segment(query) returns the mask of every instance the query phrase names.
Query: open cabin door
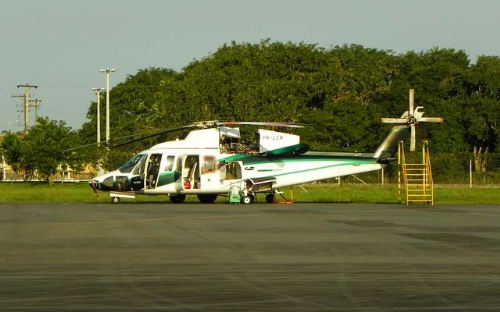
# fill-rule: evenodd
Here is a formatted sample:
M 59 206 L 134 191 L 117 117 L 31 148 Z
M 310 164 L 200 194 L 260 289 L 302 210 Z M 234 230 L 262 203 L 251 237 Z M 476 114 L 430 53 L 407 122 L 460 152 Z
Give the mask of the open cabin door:
M 160 166 L 162 158 L 162 154 L 160 153 L 154 153 L 149 156 L 146 167 L 145 181 L 145 185 L 146 189 L 152 189 L 156 188 L 156 187 L 158 180 L 160 170 Z
M 175 155 L 170 155 L 162 153 L 154 153 L 150 154 L 138 154 L 128 162 L 120 168 L 121 172 L 127 173 L 131 172 L 133 176 L 117 176 L 118 191 L 136 191 L 154 189 L 161 186 L 165 186 L 173 183 L 180 175 L 180 173 L 174 170 L 174 165 Z
M 240 162 L 227 162 L 221 166 L 220 171 L 220 180 L 241 180 L 242 178 L 242 163 Z
M 200 155 L 194 154 L 190 154 L 186 155 L 180 155 L 178 159 L 178 163 L 177 168 L 181 173 L 181 177 L 176 183 L 176 190 L 189 190 L 198 189 L 201 187 L 200 170 L 199 166 L 200 164 Z
M 203 190 L 205 191 L 218 185 L 217 172 L 217 160 L 215 156 L 194 154 L 187 154 L 185 155 L 179 155 L 177 163 L 177 168 L 181 173 L 181 178 L 176 183 L 176 190 L 180 191 L 195 190 Z
M 148 190 L 154 189 L 160 187 L 164 187 L 173 183 L 179 178 L 180 174 L 176 170 L 174 166 L 175 162 L 175 155 L 171 155 L 159 153 L 155 153 L 150 155 L 145 162 L 144 174 L 142 176 L 142 180 L 143 182 L 142 187 Z

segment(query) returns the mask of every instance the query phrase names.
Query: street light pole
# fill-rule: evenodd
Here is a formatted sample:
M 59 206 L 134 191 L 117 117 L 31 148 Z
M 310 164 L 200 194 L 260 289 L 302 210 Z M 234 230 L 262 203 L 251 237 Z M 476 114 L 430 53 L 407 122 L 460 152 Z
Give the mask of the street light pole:
M 109 84 L 110 86 L 110 81 L 109 74 L 116 71 L 116 69 L 112 68 L 107 68 L 103 69 L 100 69 L 100 72 L 105 73 L 106 73 L 106 143 L 109 147 L 110 133 L 110 100 L 109 93 L 110 89 Z
M 103 88 L 92 88 L 92 90 L 96 92 L 97 98 L 97 143 L 99 147 L 100 145 L 101 138 L 100 129 L 100 93 L 105 89 Z
M 97 145 L 100 146 L 101 137 L 100 130 L 100 94 L 103 90 L 104 92 L 104 88 L 92 88 L 93 92 L 94 90 L 97 96 Z M 101 164 L 101 160 L 99 160 L 97 164 L 97 168 L 96 168 L 99 175 L 101 175 L 103 174 Z

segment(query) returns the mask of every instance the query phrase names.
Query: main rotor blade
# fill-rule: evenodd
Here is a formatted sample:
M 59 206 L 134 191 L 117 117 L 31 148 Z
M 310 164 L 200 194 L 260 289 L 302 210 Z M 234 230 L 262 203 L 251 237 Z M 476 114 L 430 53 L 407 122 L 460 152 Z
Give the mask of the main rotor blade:
M 103 141 L 99 142 L 93 143 L 83 145 L 68 149 L 63 150 L 63 152 L 71 151 L 80 149 L 88 147 L 95 146 L 102 144 L 105 144 L 106 142 L 107 141 Z
M 279 127 L 302 128 L 306 125 L 300 124 L 287 123 L 271 122 L 230 122 L 208 121 L 204 121 L 188 125 L 166 129 L 152 133 L 143 135 L 144 134 L 135 134 L 121 137 L 110 140 L 110 142 L 103 141 L 84 145 L 65 150 L 63 151 L 71 151 L 87 147 L 94 146 L 102 144 L 104 145 L 109 143 L 109 148 L 115 148 L 119 147 L 152 137 L 157 136 L 168 133 L 187 129 L 200 128 L 207 128 L 220 126 L 243 125 L 257 125 Z M 126 138 L 130 138 L 133 137 L 138 137 L 124 142 L 113 144 L 112 143 Z
M 216 124 L 224 126 L 239 125 L 251 125 L 264 126 L 281 127 L 298 128 L 302 128 L 305 126 L 301 124 L 288 123 L 272 122 L 256 122 L 234 121 L 232 122 L 219 122 Z
M 152 133 L 146 134 L 137 134 L 124 136 L 113 139 L 109 141 L 109 148 L 114 148 L 119 147 L 138 141 L 148 138 L 164 134 L 181 130 L 185 129 L 194 128 L 198 127 L 198 125 L 188 125 L 184 126 L 171 128 L 166 129 Z M 88 147 L 101 145 L 106 146 L 108 142 L 104 141 L 93 143 L 83 145 L 68 149 L 64 150 L 64 152 L 77 150 Z M 112 143 L 123 139 L 132 137 L 136 137 L 141 135 L 141 137 L 129 140 L 124 142 L 118 143 Z
M 162 130 L 154 133 L 142 136 L 142 137 L 131 140 L 110 146 L 110 148 L 115 148 L 130 144 L 138 141 L 168 133 L 182 130 L 187 129 L 195 128 L 199 126 L 196 125 L 188 125 L 184 126 Z

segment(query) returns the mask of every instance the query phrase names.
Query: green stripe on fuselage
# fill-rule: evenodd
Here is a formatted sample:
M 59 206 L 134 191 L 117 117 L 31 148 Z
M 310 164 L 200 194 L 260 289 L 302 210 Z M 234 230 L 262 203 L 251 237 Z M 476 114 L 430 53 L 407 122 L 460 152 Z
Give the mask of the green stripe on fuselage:
M 309 150 L 309 146 L 304 144 L 298 144 L 290 146 L 289 146 L 272 150 L 267 152 L 268 155 L 298 155 L 303 154 Z
M 376 159 L 372 157 L 364 157 L 340 156 L 318 155 L 285 156 L 265 156 L 242 154 L 236 154 L 228 157 L 219 159 L 219 162 L 230 162 L 241 161 L 245 165 L 251 165 L 267 163 L 307 162 L 324 161 L 334 161 L 336 160 L 354 164 L 364 164 L 375 163 Z
M 180 175 L 181 175 L 179 171 L 167 171 L 169 172 L 164 172 L 160 173 L 158 180 L 157 187 L 162 186 L 173 183 L 178 179 L 179 179 Z
M 353 166 L 377 163 L 376 159 L 369 157 L 336 156 L 318 155 L 284 156 L 263 156 L 242 154 L 238 154 L 218 160 L 221 162 L 228 162 L 241 161 L 245 167 L 255 165 L 258 172 L 267 172 L 271 173 L 275 176 L 280 176 L 285 175 L 332 168 L 339 166 Z M 258 164 L 275 163 L 319 162 L 320 161 L 328 161 L 332 162 L 331 164 L 319 167 L 293 171 L 283 172 L 283 168 L 263 168 L 259 169 Z

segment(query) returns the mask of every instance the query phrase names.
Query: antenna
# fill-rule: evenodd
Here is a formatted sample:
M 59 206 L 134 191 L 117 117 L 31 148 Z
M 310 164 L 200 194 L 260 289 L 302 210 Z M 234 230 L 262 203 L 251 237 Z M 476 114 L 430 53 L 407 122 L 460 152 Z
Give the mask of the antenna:
M 410 151 L 415 151 L 415 142 L 416 138 L 415 127 L 419 122 L 443 122 L 443 117 L 422 117 L 424 113 L 424 107 L 420 106 L 414 108 L 414 89 L 409 89 L 409 110 L 404 113 L 400 118 L 382 118 L 382 123 L 405 124 L 411 128 Z

